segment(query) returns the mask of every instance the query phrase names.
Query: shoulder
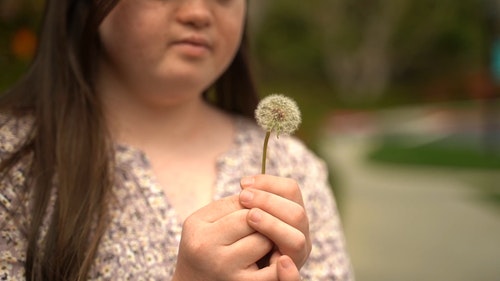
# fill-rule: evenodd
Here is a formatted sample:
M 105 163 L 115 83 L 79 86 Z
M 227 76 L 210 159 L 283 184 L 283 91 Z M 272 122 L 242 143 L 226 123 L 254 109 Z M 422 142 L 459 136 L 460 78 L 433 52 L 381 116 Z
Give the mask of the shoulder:
M 22 146 L 29 135 L 33 126 L 33 118 L 30 116 L 21 116 L 21 117 L 2 112 L 0 112 L 0 161 L 4 160 L 7 156 L 13 153 L 17 150 Z
M 24 185 L 26 181 L 26 176 L 28 169 L 27 163 L 29 163 L 31 155 L 25 155 L 23 158 L 9 166 L 7 171 L 4 170 L 0 171 L 0 215 L 3 216 L 13 211 L 20 197 L 22 197 L 21 193 L 24 192 Z M 33 124 L 32 118 L 28 117 L 17 117 L 3 113 L 0 113 L 0 163 L 3 167 L 3 161 L 7 160 L 12 155 L 24 144 L 31 131 Z
M 28 223 L 25 213 L 26 207 L 21 200 L 25 194 L 24 182 L 27 169 L 24 161 L 14 164 L 5 174 L 5 171 L 0 171 L 0 256 L 0 264 L 4 265 L 2 273 L 2 276 L 8 280 L 24 280 L 24 270 L 25 256 L 27 244 L 25 235 Z M 19 149 L 23 145 L 31 130 L 33 123 L 30 118 L 22 117 L 17 117 L 3 113 L 0 113 L 0 164 Z

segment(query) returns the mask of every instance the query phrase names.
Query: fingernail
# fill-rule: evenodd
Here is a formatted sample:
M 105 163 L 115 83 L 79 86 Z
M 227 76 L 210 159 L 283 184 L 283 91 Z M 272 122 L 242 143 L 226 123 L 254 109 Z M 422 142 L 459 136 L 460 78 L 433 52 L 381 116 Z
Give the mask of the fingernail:
M 254 177 L 244 177 L 242 178 L 240 183 L 242 187 L 247 187 L 252 186 L 255 181 Z
M 258 210 L 256 209 L 252 209 L 249 214 L 249 220 L 255 223 L 259 222 L 260 221 L 262 217 L 262 213 Z
M 250 176 L 248 177 L 243 177 L 240 182 L 241 186 L 244 187 L 249 187 L 253 185 L 255 180 L 254 177 Z
M 245 189 L 240 194 L 240 199 L 242 203 L 248 203 L 253 199 L 254 195 L 252 191 Z

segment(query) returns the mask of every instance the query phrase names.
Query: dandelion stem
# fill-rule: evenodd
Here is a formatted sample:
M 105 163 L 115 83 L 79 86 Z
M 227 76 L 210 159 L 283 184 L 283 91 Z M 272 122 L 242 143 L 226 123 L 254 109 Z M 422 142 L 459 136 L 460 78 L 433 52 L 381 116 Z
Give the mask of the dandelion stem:
M 267 131 L 266 134 L 263 147 L 262 165 L 262 171 L 261 169 L 262 174 L 265 174 L 266 172 L 266 167 L 267 149 L 268 143 L 271 132 L 272 131 Z

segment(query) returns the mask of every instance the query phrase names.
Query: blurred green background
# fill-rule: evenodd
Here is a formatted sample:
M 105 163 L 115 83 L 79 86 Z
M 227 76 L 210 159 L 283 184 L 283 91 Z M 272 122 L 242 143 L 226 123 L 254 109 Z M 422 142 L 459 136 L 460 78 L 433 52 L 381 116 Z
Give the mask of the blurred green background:
M 263 94 L 284 93 L 296 99 L 303 112 L 303 123 L 297 135 L 330 164 L 332 188 L 336 194 L 357 279 L 362 281 L 415 280 L 500 280 L 500 112 L 499 97 L 500 71 L 500 0 L 315 0 L 291 2 L 285 0 L 249 1 L 250 30 L 252 35 L 253 64 Z M 37 44 L 37 29 L 44 0 L 0 0 L 0 92 L 12 85 L 30 62 Z

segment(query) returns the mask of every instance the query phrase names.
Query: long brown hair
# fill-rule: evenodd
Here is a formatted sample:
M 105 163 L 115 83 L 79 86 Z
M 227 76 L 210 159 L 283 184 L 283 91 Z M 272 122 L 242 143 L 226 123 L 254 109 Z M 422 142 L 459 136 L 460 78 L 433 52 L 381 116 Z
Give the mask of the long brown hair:
M 92 80 L 99 52 L 98 26 L 120 0 L 47 0 L 40 35 L 40 44 L 35 57 L 28 70 L 16 85 L 0 97 L 0 111 L 7 112 L 14 117 L 29 115 L 34 118 L 34 125 L 23 146 L 0 164 L 0 175 L 7 178 L 9 170 L 25 156 L 32 155 L 26 187 L 31 193 L 30 212 L 31 219 L 27 233 L 28 245 L 25 268 L 27 280 L 81 280 L 86 279 L 101 238 L 106 228 L 108 219 L 107 215 L 108 199 L 113 181 L 113 150 L 105 124 L 101 104 Z M 245 31 L 242 43 L 232 63 L 226 71 L 213 85 L 214 98 L 210 100 L 220 108 L 235 113 L 251 116 L 258 101 L 258 96 L 252 78 L 248 61 L 248 45 Z M 57 195 L 50 220 L 50 224 L 42 248 L 38 241 L 42 235 L 40 230 L 49 207 L 52 191 Z

